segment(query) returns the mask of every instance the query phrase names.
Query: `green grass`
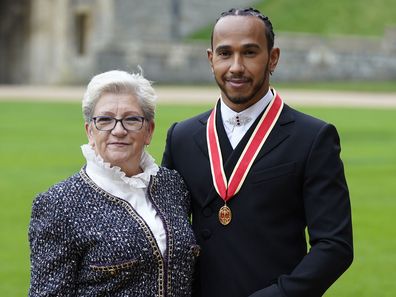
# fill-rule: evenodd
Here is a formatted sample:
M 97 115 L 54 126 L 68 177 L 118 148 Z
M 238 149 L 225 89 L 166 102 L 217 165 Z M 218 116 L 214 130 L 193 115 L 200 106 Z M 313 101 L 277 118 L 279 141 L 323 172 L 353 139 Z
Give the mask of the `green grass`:
M 381 92 L 396 93 L 396 83 L 393 81 L 338 81 L 314 82 L 287 82 L 289 83 L 279 82 L 279 83 L 274 80 L 273 85 L 278 89 L 295 89 L 318 90 L 323 90 L 346 91 L 369 92 Z
M 393 81 L 337 81 L 328 81 L 304 82 L 300 81 L 294 82 L 285 82 L 279 81 L 275 78 L 271 78 L 271 84 L 276 88 L 280 90 L 283 89 L 296 89 L 315 90 L 338 91 L 372 92 L 391 93 L 396 93 L 396 83 Z M 205 89 L 209 88 L 218 90 L 216 83 L 210 83 L 177 85 L 156 83 L 156 87 L 160 86 L 162 88 L 173 88 L 177 86 L 178 89 L 183 88 L 191 92 L 191 88 L 196 88 L 199 92 L 200 88 Z
M 64 103 L 0 102 L 0 124 L 2 128 L 0 150 L 0 187 L 2 203 L 0 210 L 0 296 L 26 296 L 29 280 L 29 252 L 27 234 L 32 199 L 38 192 L 46 190 L 49 186 L 77 171 L 84 163 L 79 146 L 86 142 L 80 107 L 77 103 Z M 326 297 L 370 297 L 375 296 L 390 297 L 395 295 L 394 268 L 396 264 L 396 240 L 393 223 L 396 211 L 396 192 L 394 184 L 396 173 L 396 109 L 355 109 L 323 108 L 303 107 L 302 110 L 336 124 L 342 140 L 342 153 L 351 194 L 353 214 L 355 245 L 355 260 L 352 266 L 328 292 Z M 167 129 L 172 122 L 206 110 L 209 106 L 195 106 L 163 105 L 158 108 L 155 136 L 149 150 L 160 163 Z
M 269 16 L 273 24 L 275 32 L 302 32 L 315 33 L 323 35 L 356 35 L 383 36 L 386 26 L 396 26 L 396 1 L 392 0 L 334 0 L 330 1 L 326 0 L 265 0 L 263 1 L 257 1 L 255 7 L 265 14 Z M 188 39 L 209 40 L 212 24 L 199 30 L 190 36 Z

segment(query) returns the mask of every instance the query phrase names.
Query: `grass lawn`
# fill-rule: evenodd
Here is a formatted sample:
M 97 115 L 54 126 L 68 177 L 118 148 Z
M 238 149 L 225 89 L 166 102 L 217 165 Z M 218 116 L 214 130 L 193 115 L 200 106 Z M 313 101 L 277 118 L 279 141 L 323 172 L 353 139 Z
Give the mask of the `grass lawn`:
M 27 234 L 32 199 L 39 191 L 44 191 L 51 185 L 79 170 L 84 161 L 79 148 L 81 144 L 86 143 L 80 106 L 76 103 L 64 103 L 0 102 L 0 124 L 2 128 L 0 151 L 0 187 L 2 203 L 0 210 L 0 296 L 26 296 L 29 282 L 29 252 Z M 396 211 L 396 192 L 395 188 L 396 166 L 396 109 L 349 109 L 303 107 L 302 110 L 336 124 L 340 133 L 343 149 L 342 153 L 351 194 L 353 213 L 355 245 L 355 260 L 352 266 L 328 292 L 326 297 L 370 297 L 374 296 L 389 297 L 396 295 L 396 284 L 394 280 L 394 270 L 396 266 L 396 238 L 393 223 Z M 153 142 L 148 149 L 160 163 L 167 129 L 171 123 L 206 110 L 210 106 L 195 106 L 163 105 L 158 107 L 156 129 Z
M 393 81 L 376 81 L 372 80 L 362 81 L 346 81 L 336 80 L 332 81 L 298 82 L 283 82 L 275 78 L 271 78 L 271 85 L 279 90 L 283 89 L 310 90 L 337 91 L 366 92 L 391 93 L 396 93 L 396 83 Z M 154 87 L 165 89 L 170 88 L 189 89 L 193 88 L 206 90 L 209 88 L 218 90 L 218 86 L 214 83 L 205 83 L 192 85 L 190 84 L 181 85 L 156 83 Z
M 288 83 L 278 82 L 274 80 L 273 85 L 278 89 L 294 89 L 317 90 L 321 90 L 346 91 L 367 92 L 390 93 L 396 93 L 396 84 L 394 81 L 337 81 L 315 82 L 290 82 Z

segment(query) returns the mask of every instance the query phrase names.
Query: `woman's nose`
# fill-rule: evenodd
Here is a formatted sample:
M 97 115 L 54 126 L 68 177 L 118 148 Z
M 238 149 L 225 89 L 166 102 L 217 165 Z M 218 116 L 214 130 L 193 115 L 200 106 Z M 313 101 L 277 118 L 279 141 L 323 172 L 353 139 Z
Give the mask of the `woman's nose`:
M 121 121 L 117 121 L 115 126 L 111 132 L 111 133 L 115 135 L 118 134 L 127 134 L 128 132 L 123 126 Z

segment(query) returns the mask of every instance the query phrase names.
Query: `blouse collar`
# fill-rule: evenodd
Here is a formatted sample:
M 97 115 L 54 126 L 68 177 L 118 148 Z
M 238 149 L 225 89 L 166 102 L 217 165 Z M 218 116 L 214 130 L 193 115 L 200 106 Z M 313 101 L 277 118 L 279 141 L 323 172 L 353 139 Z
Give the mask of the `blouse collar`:
M 122 171 L 120 167 L 116 166 L 111 166 L 111 163 L 105 162 L 101 156 L 96 154 L 92 147 L 88 143 L 81 146 L 82 152 L 87 162 L 87 167 L 97 175 L 101 176 L 102 178 L 106 178 L 114 182 L 118 181 L 133 187 L 138 188 L 143 188 L 147 187 L 150 181 L 151 177 L 156 175 L 159 169 L 158 165 L 156 165 L 153 158 L 145 151 L 143 151 L 141 159 L 140 166 L 142 168 L 143 172 L 133 176 L 129 177 Z

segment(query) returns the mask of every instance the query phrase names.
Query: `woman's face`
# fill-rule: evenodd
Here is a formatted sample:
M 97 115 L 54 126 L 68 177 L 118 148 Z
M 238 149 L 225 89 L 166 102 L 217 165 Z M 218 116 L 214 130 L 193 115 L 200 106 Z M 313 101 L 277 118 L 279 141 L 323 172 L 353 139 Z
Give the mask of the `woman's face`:
M 145 120 L 141 129 L 137 131 L 126 131 L 119 121 L 111 131 L 101 131 L 96 128 L 93 121 L 85 124 L 86 131 L 90 144 L 98 155 L 113 166 L 119 166 L 127 176 L 131 176 L 141 172 L 140 165 L 140 161 L 144 146 L 150 143 L 154 128 L 154 123 Z M 105 93 L 99 99 L 94 109 L 93 117 L 104 116 L 109 116 L 117 119 L 121 119 L 132 116 L 143 116 L 143 112 L 138 103 L 137 99 L 132 94 L 119 94 Z

